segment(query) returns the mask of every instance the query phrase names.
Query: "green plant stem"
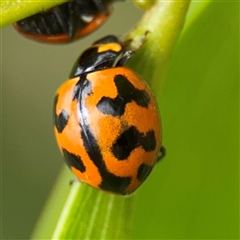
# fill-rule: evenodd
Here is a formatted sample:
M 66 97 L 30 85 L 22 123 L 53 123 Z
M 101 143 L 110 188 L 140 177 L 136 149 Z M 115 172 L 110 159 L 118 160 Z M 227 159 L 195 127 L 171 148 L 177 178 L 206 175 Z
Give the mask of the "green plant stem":
M 157 1 L 155 5 L 149 10 L 145 14 L 134 30 L 127 35 L 127 39 L 132 39 L 132 48 L 138 48 L 139 44 L 142 40 L 144 36 L 147 32 L 146 41 L 141 48 L 130 61 L 130 66 L 140 73 L 143 78 L 147 81 L 152 88 L 155 94 L 159 94 L 159 81 L 161 81 L 164 75 L 174 46 L 180 34 L 184 24 L 186 15 L 191 1 L 189 0 L 178 1 L 174 0 L 167 1 Z M 144 59 L 140 61 L 139 59 Z
M 70 186 L 67 184 L 71 176 L 70 170 L 65 167 L 59 176 L 52 193 L 38 222 L 30 239 L 115 239 L 117 237 L 121 239 L 129 239 L 131 230 L 134 205 L 134 194 L 124 197 L 122 196 L 112 195 L 96 190 L 86 184 L 76 181 Z
M 70 239 L 113 239 L 116 237 L 123 239 L 128 238 L 131 222 L 132 213 L 128 217 L 128 224 L 126 224 L 126 212 L 131 212 L 133 208 L 133 195 L 126 197 L 108 194 L 94 189 L 82 183 L 75 182 L 72 187 L 71 191 L 64 207 L 53 235 L 52 239 Z
M 7 26 L 5 25 L 11 24 L 17 21 L 25 18 L 34 14 L 50 8 L 57 5 L 67 1 L 68 0 L 50 0 L 52 1 L 41 0 L 35 1 L 37 0 L 27 0 L 29 1 L 23 0 L 1 0 L 0 5 L 0 27 Z

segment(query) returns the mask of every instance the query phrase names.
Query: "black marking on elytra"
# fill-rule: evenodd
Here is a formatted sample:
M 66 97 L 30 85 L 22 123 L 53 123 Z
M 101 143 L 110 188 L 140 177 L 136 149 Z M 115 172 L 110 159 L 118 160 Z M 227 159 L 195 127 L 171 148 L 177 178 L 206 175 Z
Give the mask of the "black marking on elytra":
M 72 100 L 78 99 L 76 100 L 79 101 L 79 95 L 81 95 L 82 89 L 84 89 L 86 93 L 86 95 L 90 96 L 92 93 L 92 87 L 90 82 L 88 81 L 83 81 L 82 79 L 86 78 L 86 74 L 83 74 L 80 78 L 80 79 L 76 84 L 74 87 L 73 91 L 73 95 Z
M 55 125 L 59 133 L 61 133 L 63 131 L 67 124 L 69 119 L 69 115 L 67 111 L 64 108 L 61 113 L 58 115 L 56 115 L 55 121 Z
M 55 121 L 54 123 L 57 129 L 58 133 L 61 133 L 63 131 L 67 124 L 69 119 L 69 115 L 67 111 L 64 108 L 62 111 L 58 116 L 56 113 L 56 106 L 58 99 L 59 95 L 56 95 L 54 99 L 54 121 Z
M 76 155 L 72 153 L 71 153 L 65 149 L 63 148 L 62 147 L 62 151 L 65 158 L 65 161 L 69 167 L 69 168 L 73 167 L 77 169 L 81 172 L 84 173 L 86 170 L 86 168 L 80 156 Z
M 112 152 L 115 157 L 119 160 L 126 160 L 134 149 L 140 146 L 146 151 L 149 152 L 155 150 L 156 146 L 156 142 L 155 133 L 152 129 L 145 134 L 140 132 L 139 131 L 135 126 L 131 126 L 118 137 L 115 142 L 112 146 Z
M 104 114 L 107 114 L 113 116 L 120 116 L 124 114 L 126 104 L 132 101 L 136 102 L 136 104 L 142 107 L 147 108 L 150 101 L 150 97 L 146 91 L 135 88 L 133 84 L 123 75 L 119 74 L 114 77 L 115 86 L 116 86 L 118 94 L 114 99 L 107 97 L 102 97 L 100 101 L 98 102 L 97 106 L 98 110 Z
M 142 182 L 145 180 L 152 170 L 153 166 L 148 165 L 144 163 L 140 165 L 138 169 L 137 175 L 137 179 Z
M 79 85 L 79 89 L 77 99 L 78 99 L 80 116 L 79 123 L 81 131 L 80 133 L 83 141 L 84 146 L 91 160 L 98 169 L 100 176 L 101 174 L 102 181 L 98 186 L 103 190 L 109 191 L 121 194 L 126 194 L 126 189 L 129 185 L 131 181 L 131 177 L 123 177 L 117 176 L 108 171 L 108 170 L 103 158 L 100 147 L 98 144 L 97 140 L 94 136 L 90 127 L 85 113 L 87 110 L 85 105 L 85 101 L 88 96 L 92 94 L 91 82 L 87 80 L 86 75 L 81 75 L 78 83 Z
M 99 186 L 102 190 L 118 193 L 125 195 L 126 193 L 126 189 L 129 185 L 131 182 L 131 177 L 120 177 L 113 174 L 109 172 L 105 172 L 108 173 L 103 175 L 104 178 Z
M 77 99 L 79 95 L 80 87 L 79 80 L 78 83 L 74 86 L 73 91 L 72 101 L 76 100 Z
M 53 117 L 55 127 L 56 125 L 56 115 L 57 117 L 56 112 L 56 106 L 58 102 L 59 96 L 59 94 L 56 94 L 54 98 L 53 105 Z
M 98 102 L 97 107 L 100 112 L 104 114 L 107 114 L 113 116 L 119 116 L 123 115 L 125 108 L 125 104 L 124 99 L 118 96 L 114 99 L 112 99 L 108 97 L 102 97 L 100 101 Z

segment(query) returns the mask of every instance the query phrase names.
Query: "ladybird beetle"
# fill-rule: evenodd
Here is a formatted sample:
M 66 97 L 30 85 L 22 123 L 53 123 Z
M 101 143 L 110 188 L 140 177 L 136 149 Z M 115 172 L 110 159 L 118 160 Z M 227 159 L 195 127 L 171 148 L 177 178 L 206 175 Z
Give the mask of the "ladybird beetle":
M 34 15 L 19 21 L 14 24 L 15 29 L 21 34 L 26 37 L 40 42 L 49 43 L 54 43 L 54 44 L 70 42 L 78 39 L 90 33 L 96 29 L 100 26 L 106 21 L 109 16 L 111 12 L 111 5 L 114 0 L 73 0 L 52 8 L 48 10 Z
M 111 193 L 125 195 L 134 192 L 143 182 L 147 178 L 158 158 L 159 150 L 161 147 L 161 131 L 160 118 L 156 101 L 148 85 L 132 70 L 124 66 L 127 61 L 134 52 L 125 50 L 124 43 L 121 43 L 117 37 L 110 35 L 96 42 L 81 55 L 76 62 L 70 75 L 70 79 L 61 85 L 56 93 L 54 103 L 54 128 L 55 134 L 58 144 L 67 164 L 75 175 L 82 181 L 98 189 Z

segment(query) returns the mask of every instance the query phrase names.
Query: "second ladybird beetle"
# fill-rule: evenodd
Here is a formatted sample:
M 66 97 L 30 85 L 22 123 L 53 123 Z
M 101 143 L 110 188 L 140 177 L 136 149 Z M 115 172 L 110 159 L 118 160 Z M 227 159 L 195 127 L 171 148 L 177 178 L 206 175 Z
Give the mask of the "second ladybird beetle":
M 75 64 L 70 75 L 70 79 L 62 84 L 56 93 L 54 104 L 54 128 L 55 134 L 58 144 L 67 164 L 75 175 L 82 181 L 98 189 L 115 194 L 125 195 L 133 192 L 140 186 L 150 173 L 158 158 L 161 147 L 161 135 L 162 135 L 159 111 L 154 97 L 149 87 L 140 76 L 130 69 L 124 66 L 132 54 L 132 51 L 125 50 L 124 44 L 115 36 L 109 35 L 94 43 L 91 47 L 84 51 Z
M 81 38 L 95 30 L 105 22 L 109 16 L 111 12 L 111 5 L 114 0 L 72 0 L 52 8 L 46 11 L 41 12 L 34 15 L 26 18 L 19 21 L 14 24 L 14 28 L 21 34 L 26 37 L 39 42 L 56 44 L 70 42 Z

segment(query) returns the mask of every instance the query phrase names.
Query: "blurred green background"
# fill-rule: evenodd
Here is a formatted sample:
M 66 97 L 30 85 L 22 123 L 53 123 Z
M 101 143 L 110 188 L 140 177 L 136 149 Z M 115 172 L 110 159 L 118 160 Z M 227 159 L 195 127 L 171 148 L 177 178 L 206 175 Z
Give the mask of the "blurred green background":
M 180 39 L 174 50 L 170 64 L 159 95 L 159 103 L 163 121 L 164 141 L 168 155 L 162 162 L 157 165 L 149 178 L 138 191 L 136 197 L 135 216 L 133 232 L 134 239 L 239 239 L 239 231 L 239 114 L 239 2 L 214 2 L 204 5 L 193 3 L 191 14 Z M 66 167 L 57 148 L 53 134 L 52 123 L 52 102 L 54 93 L 60 84 L 67 79 L 72 65 L 80 52 L 97 39 L 110 33 L 120 35 L 131 29 L 141 16 L 142 12 L 129 2 L 116 4 L 114 13 L 107 23 L 95 33 L 80 41 L 69 45 L 59 46 L 45 45 L 33 42 L 20 36 L 9 26 L 1 30 L 1 58 L 2 127 L 2 239 L 29 239 L 33 229 L 62 166 Z M 68 188 L 68 182 L 62 188 Z M 201 12 L 201 6 L 205 6 Z

